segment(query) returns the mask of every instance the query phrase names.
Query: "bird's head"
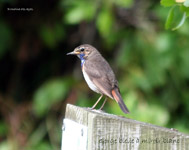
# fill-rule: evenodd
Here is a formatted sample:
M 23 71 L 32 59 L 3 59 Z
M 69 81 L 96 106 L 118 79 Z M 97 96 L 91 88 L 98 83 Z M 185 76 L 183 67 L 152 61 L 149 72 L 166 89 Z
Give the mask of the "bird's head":
M 84 45 L 81 45 L 75 48 L 74 51 L 73 51 L 69 53 L 66 54 L 69 55 L 77 55 L 81 60 L 81 58 L 86 59 L 90 56 L 90 54 L 96 49 L 92 46 L 87 44 L 82 44 Z

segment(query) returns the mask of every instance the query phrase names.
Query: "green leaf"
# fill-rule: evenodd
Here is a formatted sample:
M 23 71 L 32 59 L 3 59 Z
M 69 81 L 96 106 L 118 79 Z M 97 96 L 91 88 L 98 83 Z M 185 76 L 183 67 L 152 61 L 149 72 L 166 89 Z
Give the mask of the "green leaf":
M 102 10 L 99 14 L 98 18 L 97 19 L 97 27 L 100 33 L 103 37 L 108 37 L 112 31 L 113 21 L 113 15 L 111 14 L 111 10 L 106 8 L 107 9 Z
M 181 27 L 184 23 L 187 17 L 185 12 L 184 14 L 183 12 L 183 16 L 179 24 L 174 28 L 171 29 L 174 30 L 175 30 Z
M 132 0 L 115 0 L 114 3 L 119 6 L 123 7 L 128 8 L 132 6 L 134 1 Z
M 55 45 L 56 41 L 54 37 L 54 34 L 53 29 L 47 26 L 43 26 L 40 31 L 40 35 L 43 41 L 48 47 L 53 48 Z
M 0 122 L 0 136 L 2 137 L 6 135 L 8 131 L 8 127 L 7 129 L 8 126 L 5 122 L 1 121 Z
M 176 4 L 175 0 L 161 0 L 161 2 L 160 2 L 162 6 L 168 7 L 172 6 Z
M 59 23 L 55 24 L 54 26 L 46 26 L 48 25 L 42 26 L 42 28 L 40 30 L 40 35 L 43 41 L 46 45 L 47 46 L 50 48 L 54 48 L 58 42 L 62 40 L 63 39 L 65 34 L 64 29 L 61 24 L 57 24 Z
M 68 11 L 65 15 L 64 19 L 66 23 L 71 24 L 77 24 L 83 20 L 88 20 L 92 19 L 95 13 L 96 7 L 91 1 L 87 2 L 86 1 L 84 2 L 76 3 L 76 6 L 72 6 L 74 7 L 68 10 Z
M 36 145 L 33 145 L 29 147 L 27 147 L 27 150 L 35 150 L 33 149 L 38 150 L 43 150 L 41 149 L 46 150 L 52 150 L 53 149 L 52 146 L 48 141 L 43 140 L 41 141 Z
M 29 148 L 30 147 L 40 144 L 43 140 L 45 136 L 47 131 L 46 126 L 44 122 L 40 123 L 38 127 L 34 130 L 33 131 L 30 136 L 27 143 L 28 143 Z
M 2 58 L 7 51 L 10 46 L 11 46 L 12 40 L 12 33 L 8 25 L 9 24 L 7 24 L 2 21 L 0 23 L 0 59 Z
M 174 15 L 174 10 L 175 6 L 173 6 L 169 11 L 165 25 L 166 30 L 167 29 L 170 29 L 173 21 Z
M 41 86 L 34 94 L 34 99 L 33 106 L 35 113 L 39 116 L 41 116 L 45 114 L 49 110 L 52 105 L 64 99 L 69 89 L 70 86 L 71 85 L 69 84 L 73 82 L 69 79 L 65 78 L 60 78 L 56 79 L 53 79 L 48 81 Z
M 180 6 L 180 11 L 185 12 L 187 17 L 189 16 L 189 7 L 186 7 L 183 5 Z

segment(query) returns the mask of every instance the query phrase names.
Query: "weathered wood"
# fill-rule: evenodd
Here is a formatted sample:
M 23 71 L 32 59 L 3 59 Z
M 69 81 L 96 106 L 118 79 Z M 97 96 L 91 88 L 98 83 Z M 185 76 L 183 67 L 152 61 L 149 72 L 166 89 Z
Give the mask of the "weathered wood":
M 87 146 L 87 150 L 189 150 L 189 135 L 170 129 L 162 127 L 157 126 L 150 124 L 137 121 L 123 117 L 105 113 L 100 111 L 92 110 L 85 108 L 83 108 L 68 104 L 66 110 L 66 114 L 65 118 L 69 119 L 83 125 L 87 127 Z

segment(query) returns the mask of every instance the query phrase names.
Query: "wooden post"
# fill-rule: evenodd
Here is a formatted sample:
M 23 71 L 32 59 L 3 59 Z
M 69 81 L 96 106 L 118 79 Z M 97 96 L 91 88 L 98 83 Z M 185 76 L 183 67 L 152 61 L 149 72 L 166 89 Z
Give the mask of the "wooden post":
M 66 113 L 63 125 L 62 150 L 189 150 L 189 135 L 179 132 L 175 130 L 157 126 L 150 124 L 141 122 L 123 117 L 105 113 L 101 111 L 87 109 L 87 108 L 78 107 L 73 105 L 67 104 Z

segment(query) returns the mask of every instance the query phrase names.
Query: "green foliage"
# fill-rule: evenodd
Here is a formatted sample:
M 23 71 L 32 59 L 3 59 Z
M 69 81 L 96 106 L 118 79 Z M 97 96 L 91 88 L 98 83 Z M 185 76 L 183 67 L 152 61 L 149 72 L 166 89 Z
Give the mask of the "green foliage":
M 187 7 L 183 5 L 181 6 L 180 7 L 181 12 L 186 13 L 187 18 L 189 15 L 189 9 L 187 5 Z
M 0 21 L 0 60 L 8 50 L 8 49 L 11 44 L 12 40 L 12 36 L 11 31 L 8 25 L 2 21 Z
M 170 10 L 168 15 L 167 18 L 165 26 L 166 29 L 169 29 L 170 28 L 173 21 L 174 15 L 174 8 L 176 7 L 172 7 Z
M 85 21 L 90 21 L 94 16 L 95 14 L 96 6 L 94 2 L 95 1 L 88 1 L 84 0 L 80 1 L 70 1 L 66 0 L 65 2 L 64 0 L 64 4 L 67 4 L 65 5 L 71 9 L 68 9 L 63 21 L 65 21 L 65 23 L 72 24 L 76 24 L 82 21 L 87 20 Z
M 0 122 L 0 136 L 2 136 L 6 135 L 8 130 L 7 125 L 5 122 L 1 121 Z
M 168 7 L 172 6 L 176 4 L 176 1 L 174 0 L 161 0 L 160 4 L 161 2 L 161 6 L 162 5 L 166 7 Z
M 97 25 L 97 27 L 101 35 L 105 38 L 109 37 L 109 36 L 111 33 L 113 26 L 113 22 L 114 22 L 113 18 L 113 14 L 111 14 L 111 10 L 107 9 L 109 8 L 105 8 L 99 13 L 98 18 L 96 23 Z
M 132 6 L 133 2 L 133 0 L 113 0 L 114 3 L 120 7 L 126 7 L 127 8 Z
M 34 146 L 28 148 L 28 150 L 34 150 L 32 149 L 39 150 L 43 150 L 41 149 L 48 150 L 52 150 L 52 147 L 49 142 L 45 141 L 41 141 L 40 143 Z
M 52 105 L 65 98 L 66 95 L 69 90 L 70 86 L 71 82 L 72 83 L 71 79 L 63 78 L 58 78 L 50 80 L 49 80 L 46 82 L 37 90 L 36 91 L 34 95 L 34 99 L 33 104 L 34 111 L 38 116 L 42 116 L 45 115 L 52 106 Z
M 180 22 L 176 27 L 172 28 L 172 30 L 175 30 L 179 28 L 184 24 L 186 17 L 186 13 L 184 12 Z
M 161 0 L 161 5 L 167 7 L 172 7 L 169 12 L 167 18 L 165 25 L 165 28 L 168 29 L 176 30 L 180 28 L 184 23 L 186 19 L 189 15 L 189 1 L 187 0 L 183 1 L 185 2 L 179 3 L 181 2 L 177 2 L 174 0 Z M 178 14 L 181 13 L 183 14 L 180 16 L 174 14 Z M 179 8 L 179 11 L 175 9 L 175 7 Z M 177 24 L 177 25 L 174 24 L 178 23 Z M 179 21 L 178 19 L 179 17 Z
M 57 44 L 58 43 L 62 40 L 63 40 L 65 35 L 64 30 L 64 29 L 61 24 L 57 24 L 59 23 L 55 24 L 55 25 L 51 27 L 52 26 L 46 26 L 46 25 L 41 27 L 40 31 L 40 35 L 45 44 L 50 48 L 55 48 L 55 47 Z

